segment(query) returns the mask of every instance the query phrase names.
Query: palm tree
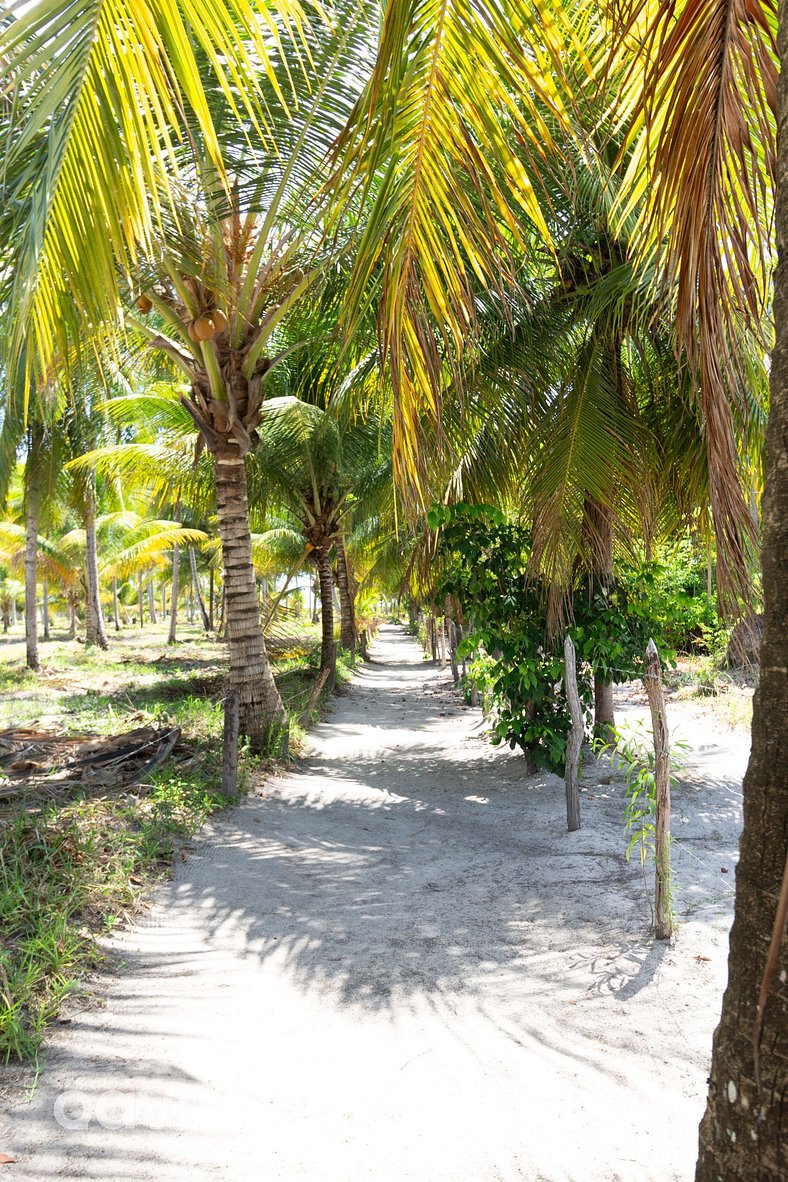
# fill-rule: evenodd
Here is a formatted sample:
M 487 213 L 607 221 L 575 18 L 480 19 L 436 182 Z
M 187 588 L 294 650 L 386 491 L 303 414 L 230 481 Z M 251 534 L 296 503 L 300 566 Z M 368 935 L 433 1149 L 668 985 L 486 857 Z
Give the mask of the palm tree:
M 1 33 L 0 50 L 23 101 L 5 139 L 10 195 L 20 208 L 20 232 L 14 251 L 14 344 L 28 336 L 36 366 L 45 373 L 63 356 L 86 324 L 116 320 L 118 297 L 137 298 L 137 329 L 178 367 L 189 384 L 183 401 L 213 462 L 224 559 L 230 677 L 240 694 L 241 728 L 257 752 L 267 746 L 270 733 L 286 736 L 286 715 L 267 661 L 254 584 L 244 458 L 255 446 L 264 379 L 272 363 L 266 352 L 279 321 L 314 280 L 314 252 L 324 233 L 310 202 L 323 180 L 322 164 L 329 146 L 349 114 L 368 24 L 365 6 L 352 6 L 334 25 L 312 30 L 297 0 L 235 0 L 225 5 L 190 5 L 188 32 L 177 8 L 164 20 L 156 8 L 143 4 L 131 20 L 124 6 L 105 0 L 80 21 L 69 23 L 46 4 L 35 4 Z M 73 216 L 75 200 L 86 214 L 79 225 L 113 223 L 98 244 L 80 243 Z M 73 79 L 67 118 L 62 117 L 60 89 L 48 86 L 54 54 L 60 79 Z M 108 91 L 101 78 L 117 59 L 130 64 L 117 89 Z M 138 276 L 136 292 L 118 290 L 116 262 Z M 45 157 L 55 158 L 58 184 L 43 186 L 38 175 Z M 129 38 L 141 46 L 138 58 L 124 52 Z M 63 275 L 74 301 L 58 297 Z M 85 144 L 94 167 L 85 183 Z M 143 113 L 137 118 L 139 94 L 147 95 Z M 122 162 L 118 169 L 105 167 L 111 156 Z

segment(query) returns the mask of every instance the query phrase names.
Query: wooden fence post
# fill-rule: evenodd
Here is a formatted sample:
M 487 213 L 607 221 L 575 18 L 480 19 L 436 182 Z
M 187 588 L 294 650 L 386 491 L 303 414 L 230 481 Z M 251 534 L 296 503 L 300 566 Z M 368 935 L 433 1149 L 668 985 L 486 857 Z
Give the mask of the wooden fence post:
M 673 932 L 670 896 L 670 817 L 669 736 L 659 657 L 654 640 L 650 639 L 647 646 L 644 682 L 649 703 L 652 722 L 655 761 L 654 768 L 656 813 L 655 828 L 655 934 L 657 939 L 668 940 Z
M 225 700 L 223 742 L 222 793 L 228 797 L 234 796 L 237 790 L 238 743 L 239 731 L 240 697 L 238 687 L 231 687 Z
M 584 731 L 582 709 L 577 685 L 575 649 L 571 638 L 567 633 L 564 646 L 565 668 L 565 684 L 571 719 L 571 727 L 567 743 L 565 771 L 565 782 L 567 817 L 567 827 L 570 832 L 578 830 L 581 826 L 579 791 L 579 763 Z

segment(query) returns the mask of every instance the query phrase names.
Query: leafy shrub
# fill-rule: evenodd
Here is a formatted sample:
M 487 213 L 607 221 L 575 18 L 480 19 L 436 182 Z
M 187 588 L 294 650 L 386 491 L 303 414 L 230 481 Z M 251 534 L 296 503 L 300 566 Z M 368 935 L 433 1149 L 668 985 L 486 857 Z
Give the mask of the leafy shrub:
M 444 573 L 438 596 L 451 595 L 460 603 L 467 632 L 457 655 L 472 658 L 467 676 L 483 695 L 486 708 L 492 720 L 495 741 L 521 748 L 533 767 L 563 773 L 570 720 L 563 682 L 563 635 L 549 633 L 546 616 L 547 587 L 542 579 L 530 576 L 531 533 L 489 505 L 461 505 L 433 508 L 427 518 L 432 528 L 441 530 L 440 552 Z M 640 674 L 647 640 L 652 635 L 667 657 L 662 617 L 652 607 L 652 594 L 657 576 L 653 568 L 620 567 L 612 585 L 602 589 L 581 578 L 569 597 L 568 618 L 578 657 L 578 685 L 588 724 L 591 716 L 594 676 L 622 682 Z M 660 603 L 662 616 L 667 617 L 667 608 Z

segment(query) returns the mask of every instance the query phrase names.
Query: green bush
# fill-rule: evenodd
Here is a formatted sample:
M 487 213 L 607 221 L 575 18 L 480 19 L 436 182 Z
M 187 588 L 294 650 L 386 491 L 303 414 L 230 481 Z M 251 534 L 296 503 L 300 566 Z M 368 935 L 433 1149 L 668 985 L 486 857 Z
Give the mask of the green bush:
M 457 655 L 471 659 L 467 675 L 482 693 L 497 742 L 520 748 L 533 765 L 563 774 L 570 720 L 563 682 L 563 631 L 550 633 L 546 619 L 547 587 L 542 579 L 529 576 L 530 533 L 491 506 L 462 504 L 430 510 L 429 526 L 441 529 L 440 554 L 445 569 L 439 595 L 454 595 L 461 606 L 466 634 Z M 640 675 L 647 640 L 653 636 L 665 660 L 671 657 L 664 625 L 670 615 L 670 604 L 654 593 L 658 577 L 655 566 L 618 566 L 612 586 L 601 588 L 580 577 L 568 595 L 567 618 L 578 656 L 578 687 L 589 725 L 595 675 L 606 681 L 622 681 Z

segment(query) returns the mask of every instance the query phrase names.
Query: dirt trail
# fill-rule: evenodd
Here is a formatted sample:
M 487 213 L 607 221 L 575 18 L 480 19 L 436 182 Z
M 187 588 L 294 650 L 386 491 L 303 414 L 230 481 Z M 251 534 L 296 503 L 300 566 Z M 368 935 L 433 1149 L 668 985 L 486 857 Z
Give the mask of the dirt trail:
M 521 760 L 490 747 L 479 735 L 480 714 L 460 706 L 447 681 L 399 629 L 386 628 L 355 684 L 314 734 L 311 754 L 300 766 L 207 827 L 140 923 L 111 941 L 120 970 L 99 983 L 107 1007 L 78 1014 L 52 1038 L 35 1101 L 14 1106 L 0 1148 L 15 1155 L 14 1179 L 223 1180 L 230 1182 L 510 1182 L 665 1182 L 691 1179 L 710 1048 L 724 982 L 746 743 L 695 730 L 697 772 L 675 794 L 676 907 L 683 927 L 675 948 L 652 943 L 639 865 L 624 863 L 621 783 L 587 782 L 581 831 L 566 833 L 563 782 L 552 776 L 523 777 Z

